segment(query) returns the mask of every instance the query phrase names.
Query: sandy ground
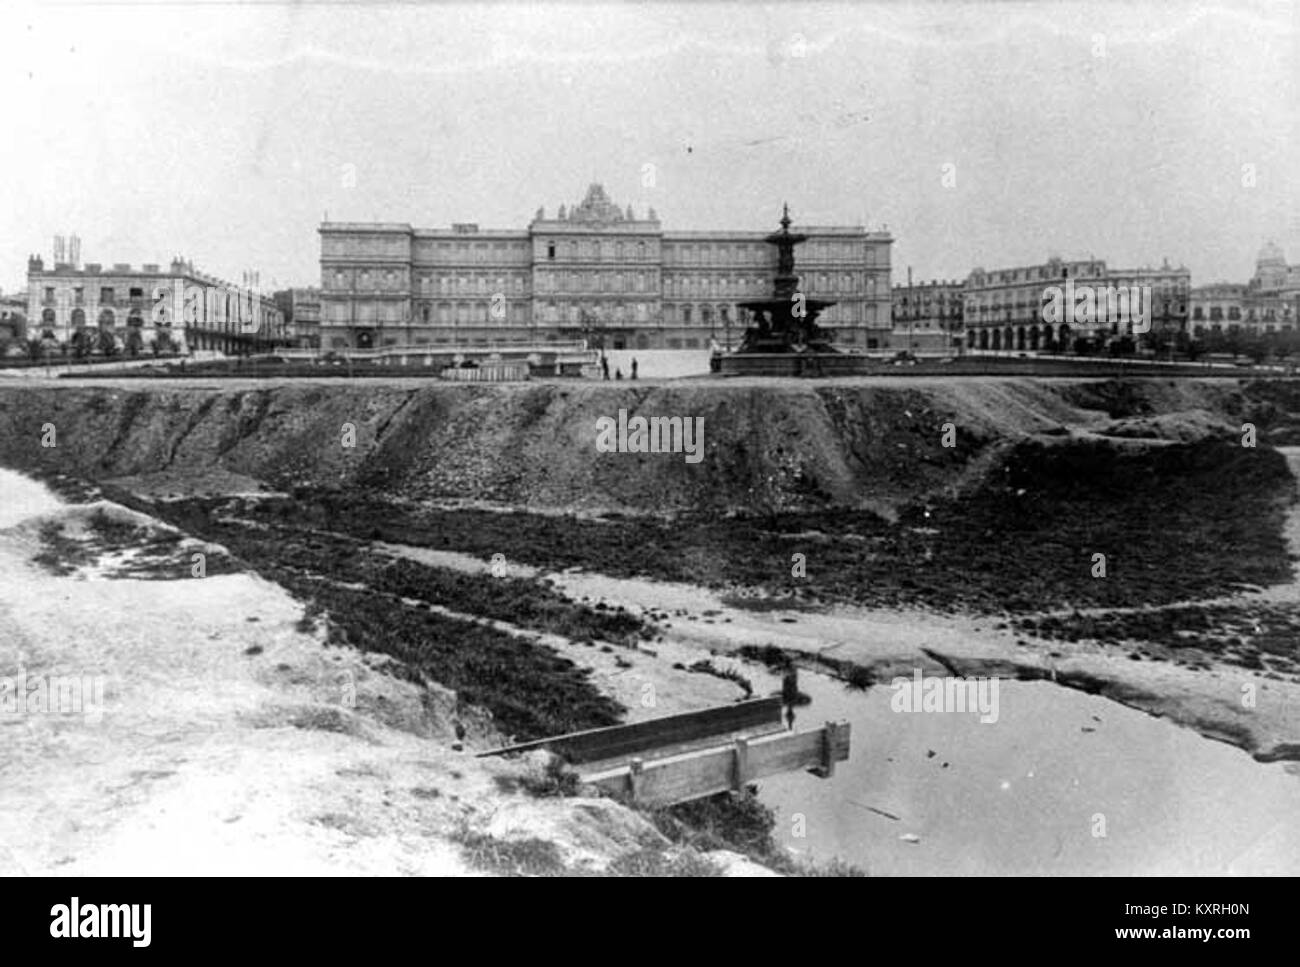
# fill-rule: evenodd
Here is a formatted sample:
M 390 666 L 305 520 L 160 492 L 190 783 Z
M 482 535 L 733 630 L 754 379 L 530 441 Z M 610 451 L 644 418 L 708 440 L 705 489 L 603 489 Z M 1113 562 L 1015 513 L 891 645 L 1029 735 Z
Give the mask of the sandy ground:
M 509 761 L 472 755 L 498 740 L 472 728 L 458 751 L 455 697 L 436 686 L 423 689 L 379 671 L 384 659 L 322 644 L 317 635 L 297 630 L 303 610 L 281 588 L 245 574 L 160 581 L 106 579 L 93 569 L 55 578 L 29 562 L 39 548 L 38 524 L 61 513 L 43 505 L 27 518 L 0 520 L 0 676 L 61 676 L 101 676 L 102 703 L 86 694 L 79 705 L 0 712 L 5 757 L 0 765 L 0 873 L 11 875 L 473 874 L 452 836 L 464 829 L 510 839 L 538 836 L 557 844 L 567 864 L 602 864 L 656 836 L 644 818 L 603 799 L 539 799 L 501 784 L 540 767 L 538 758 Z M 735 685 L 694 674 L 697 688 L 735 695 Z M 735 876 L 767 872 L 734 861 Z

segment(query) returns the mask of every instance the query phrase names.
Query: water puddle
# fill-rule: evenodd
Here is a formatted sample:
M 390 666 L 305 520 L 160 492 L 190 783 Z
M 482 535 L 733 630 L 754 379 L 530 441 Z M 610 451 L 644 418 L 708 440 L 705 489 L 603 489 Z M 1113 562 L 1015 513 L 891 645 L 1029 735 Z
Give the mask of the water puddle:
M 851 757 L 826 781 L 804 773 L 775 776 L 760 783 L 761 799 L 777 811 L 776 837 L 793 853 L 825 860 L 836 856 L 878 875 L 1126 875 L 1295 874 L 1300 872 L 1300 782 L 1281 765 L 1261 765 L 1239 750 L 1102 698 L 1043 682 L 999 681 L 997 722 L 981 725 L 979 712 L 897 712 L 891 709 L 892 687 L 879 684 L 863 694 L 827 677 L 801 672 L 800 685 L 814 703 L 797 711 L 797 729 L 845 718 L 853 724 Z

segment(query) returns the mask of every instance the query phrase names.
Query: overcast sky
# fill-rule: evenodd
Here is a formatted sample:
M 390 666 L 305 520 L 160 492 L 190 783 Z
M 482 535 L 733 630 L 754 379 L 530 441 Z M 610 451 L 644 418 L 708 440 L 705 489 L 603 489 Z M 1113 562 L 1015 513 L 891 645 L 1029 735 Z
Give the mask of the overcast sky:
M 149 3 L 12 6 L 0 13 L 0 97 L 6 178 L 0 178 L 0 287 L 24 287 L 28 252 L 50 253 L 53 233 L 80 234 L 83 262 L 166 262 L 176 252 L 226 279 L 258 267 L 264 284 L 317 284 L 320 219 L 397 221 L 430 228 L 471 220 L 484 227 L 524 228 L 540 205 L 572 204 L 597 179 L 619 205 L 654 206 L 666 229 L 771 229 L 786 199 L 798 224 L 886 224 L 894 235 L 894 278 L 964 277 L 973 268 L 1033 264 L 1052 254 L 1102 257 L 1115 266 L 1184 262 L 1197 282 L 1248 278 L 1261 243 L 1272 238 L 1300 263 L 1300 7 L 1232 4 L 654 5 L 370 5 Z

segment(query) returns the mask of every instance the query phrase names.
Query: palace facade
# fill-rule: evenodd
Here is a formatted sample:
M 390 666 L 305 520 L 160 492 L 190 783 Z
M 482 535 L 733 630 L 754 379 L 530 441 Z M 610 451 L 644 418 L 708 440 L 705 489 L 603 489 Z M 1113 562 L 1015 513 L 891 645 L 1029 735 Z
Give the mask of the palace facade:
M 769 296 L 778 256 L 761 231 L 665 231 L 653 208 L 641 216 L 612 202 L 600 184 L 592 184 L 582 202 L 549 215 L 541 208 L 524 230 L 483 230 L 476 224 L 454 224 L 448 229 L 415 229 L 408 224 L 324 222 L 321 226 L 321 348 L 331 350 L 426 346 L 490 346 L 539 345 L 582 338 L 611 349 L 687 349 L 737 345 L 750 321 L 736 304 Z M 817 320 L 841 348 L 884 348 L 891 329 L 889 232 L 855 227 L 802 227 L 809 240 L 799 247 L 797 269 L 805 295 L 837 303 Z

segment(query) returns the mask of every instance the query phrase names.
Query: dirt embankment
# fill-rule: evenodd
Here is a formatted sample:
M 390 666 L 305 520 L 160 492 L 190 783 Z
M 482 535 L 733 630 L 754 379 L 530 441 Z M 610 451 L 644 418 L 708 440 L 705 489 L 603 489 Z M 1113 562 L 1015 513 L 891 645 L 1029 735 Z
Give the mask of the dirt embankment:
M 815 603 L 1011 613 L 1026 636 L 1096 641 L 1106 662 L 1161 667 L 1195 681 L 1197 701 L 1218 701 L 1199 678 L 1222 661 L 1291 695 L 1294 650 L 1283 643 L 1300 612 L 1288 598 L 1262 628 L 1226 611 L 1188 627 L 1176 605 L 1288 580 L 1290 559 L 1282 528 L 1294 478 L 1270 443 L 1288 443 L 1300 427 L 1300 389 L 1284 384 L 1144 380 L 1038 383 L 1024 378 L 799 383 L 707 381 L 623 386 L 551 383 L 509 386 L 299 384 L 244 388 L 170 385 L 0 387 L 0 465 L 49 476 L 66 474 L 153 495 L 300 489 L 291 498 L 232 502 L 233 523 L 202 516 L 172 521 L 188 534 L 238 545 L 253 566 L 303 569 L 320 560 L 350 562 L 330 542 L 383 540 L 530 563 L 547 571 L 562 567 L 807 596 Z M 704 418 L 704 460 L 690 465 L 681 454 L 597 452 L 596 421 L 622 410 L 645 416 Z M 458 654 L 422 651 L 431 681 L 453 680 L 467 695 L 509 714 L 512 694 L 485 698 L 473 686 L 496 669 L 450 666 Z M 539 589 L 523 614 L 515 602 L 508 616 L 547 633 L 593 619 Z M 423 613 L 448 601 L 497 618 L 500 601 L 475 598 L 451 578 L 433 586 L 421 576 Z M 379 571 L 328 577 L 390 584 L 393 595 L 410 595 L 405 567 L 378 562 Z M 297 611 L 251 616 L 292 636 L 306 662 L 320 643 L 292 626 Z M 75 539 L 70 523 L 33 541 L 34 556 Z M 432 505 L 462 502 L 537 513 L 446 512 Z M 1090 558 L 1100 547 L 1109 557 L 1108 581 L 1097 581 Z M 550 512 L 576 509 L 609 515 L 599 520 L 565 520 Z M 461 703 L 448 694 L 445 728 L 454 736 Z M 414 632 L 447 631 L 444 621 L 422 613 Z M 796 552 L 809 558 L 808 574 L 793 583 L 790 562 Z M 256 672 L 268 659 L 241 649 L 236 662 Z M 357 646 L 392 654 L 392 642 L 370 642 L 358 627 Z M 1244 422 L 1256 425 L 1259 448 L 1240 446 Z M 297 663 L 259 640 L 276 668 Z M 181 518 L 204 509 L 192 501 L 169 506 Z M 425 785 L 411 778 L 409 794 L 424 806 Z M 1158 622 L 1145 610 L 1154 604 L 1170 609 Z M 846 653 L 844 659 L 865 668 L 875 660 Z M 62 862 L 53 849 L 33 866 Z M 1259 749 L 1268 744 L 1247 735 L 1239 744 Z M 721 515 L 744 510 L 759 516 L 724 520 Z M 236 637 L 235 626 L 202 631 Z M 341 805 L 319 815 L 351 814 Z M 845 635 L 861 637 L 860 620 Z
M 1243 417 L 1260 419 L 1262 434 L 1288 421 L 1288 399 L 1253 397 L 1225 381 L 1042 382 L 994 379 L 771 383 L 713 381 L 631 385 L 549 383 L 485 386 L 370 384 L 294 384 L 249 388 L 196 385 L 0 386 L 0 453 L 9 467 L 128 481 L 155 492 L 357 485 L 401 498 L 616 512 L 812 510 L 835 505 L 891 512 L 917 497 L 966 487 L 987 473 L 1001 445 L 1034 434 L 1109 433 L 1118 445 L 1143 446 L 1143 438 L 1190 439 L 1238 434 Z M 617 417 L 621 408 L 630 415 L 702 418 L 704 458 L 689 464 L 681 454 L 597 452 L 596 420 Z

